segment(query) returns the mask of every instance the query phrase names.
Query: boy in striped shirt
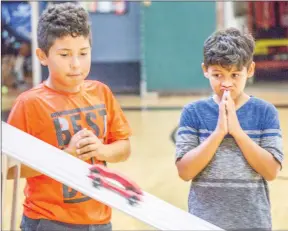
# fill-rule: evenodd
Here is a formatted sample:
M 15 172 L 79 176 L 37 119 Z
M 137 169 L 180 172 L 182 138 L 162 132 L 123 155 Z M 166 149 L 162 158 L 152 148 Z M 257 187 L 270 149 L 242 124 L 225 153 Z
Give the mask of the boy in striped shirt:
M 252 35 L 241 33 L 239 30 L 232 28 L 213 33 L 204 43 L 204 61 L 202 66 L 205 77 L 209 80 L 214 93 L 212 97 L 185 105 L 182 112 L 176 140 L 176 164 L 179 175 L 184 181 L 192 181 L 188 201 L 189 212 L 226 230 L 272 230 L 272 225 L 270 208 L 269 191 L 267 182 L 275 179 L 280 169 L 283 158 L 282 139 L 277 110 L 272 104 L 258 98 L 246 94 L 244 90 L 247 79 L 253 77 L 255 65 L 253 58 L 255 44 Z

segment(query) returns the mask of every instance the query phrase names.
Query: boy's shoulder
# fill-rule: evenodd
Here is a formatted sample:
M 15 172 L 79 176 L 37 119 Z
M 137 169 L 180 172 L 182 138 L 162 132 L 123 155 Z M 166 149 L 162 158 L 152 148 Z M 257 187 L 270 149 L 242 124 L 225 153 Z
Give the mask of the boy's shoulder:
M 37 98 L 41 97 L 45 91 L 45 88 L 43 83 L 40 83 L 40 84 L 25 91 L 21 93 L 17 96 L 16 101 L 29 102 L 30 102 L 36 99 Z
M 17 100 L 24 101 L 29 101 L 37 99 L 40 97 L 40 98 L 45 94 L 46 94 L 51 91 L 49 89 L 45 87 L 44 83 L 40 83 L 40 84 L 30 89 L 25 91 L 18 95 Z M 93 80 L 86 80 L 85 79 L 84 84 L 85 91 L 92 94 L 103 95 L 109 96 L 113 94 L 110 88 L 105 84 L 99 81 Z
M 254 96 L 250 96 L 250 104 L 252 108 L 253 108 L 257 115 L 257 112 L 262 116 L 268 113 L 277 113 L 277 109 L 274 104 L 265 100 Z M 250 109 L 249 107 L 248 110 Z
M 272 103 L 265 100 L 252 95 L 250 97 L 252 100 L 255 105 L 256 103 L 256 106 L 263 107 L 275 107 Z
M 110 96 L 108 95 L 113 95 L 112 91 L 111 91 L 110 87 L 102 82 L 95 80 L 85 80 L 84 83 L 85 90 L 87 93 L 96 94 L 104 94 Z
M 184 110 L 192 111 L 194 110 L 198 111 L 199 110 L 207 110 L 212 107 L 212 108 L 216 106 L 215 105 L 217 106 L 212 97 L 205 97 L 207 98 L 199 99 L 195 101 L 190 102 L 184 105 Z

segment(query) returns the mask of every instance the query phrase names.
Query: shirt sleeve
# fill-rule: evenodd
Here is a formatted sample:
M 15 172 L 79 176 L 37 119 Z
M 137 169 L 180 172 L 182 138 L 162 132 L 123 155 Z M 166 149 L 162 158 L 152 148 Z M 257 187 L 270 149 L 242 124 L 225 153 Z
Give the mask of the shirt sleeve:
M 193 107 L 190 108 L 184 107 L 181 114 L 178 129 L 176 133 L 176 161 L 179 161 L 185 154 L 199 145 L 198 129 L 198 125 L 196 117 L 196 114 Z
M 7 123 L 27 133 L 32 134 L 32 128 L 30 122 L 29 124 L 29 119 L 28 108 L 24 100 L 20 99 L 16 99 L 15 103 L 13 105 L 8 117 Z
M 266 110 L 265 117 L 264 121 L 262 125 L 260 140 L 260 146 L 264 149 L 271 153 L 276 160 L 280 163 L 282 168 L 282 163 L 284 158 L 283 149 L 282 133 L 281 131 L 279 119 L 278 112 L 274 105 L 269 105 Z
M 108 115 L 107 142 L 110 143 L 114 142 L 118 140 L 123 140 L 127 139 L 131 136 L 132 132 L 126 117 L 125 116 L 123 111 L 120 106 L 120 105 L 113 94 L 109 88 L 109 92 Z

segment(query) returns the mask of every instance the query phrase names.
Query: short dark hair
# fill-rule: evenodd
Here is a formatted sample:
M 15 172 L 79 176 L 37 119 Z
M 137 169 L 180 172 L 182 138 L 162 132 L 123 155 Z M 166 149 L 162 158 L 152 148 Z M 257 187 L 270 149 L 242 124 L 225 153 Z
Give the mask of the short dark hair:
M 78 4 L 74 3 L 67 2 L 67 3 L 56 4 L 56 3 L 50 6 L 44 10 L 39 19 L 37 31 L 37 36 L 38 44 L 39 48 L 43 50 L 47 56 L 50 49 L 56 39 L 64 37 L 68 35 L 75 37 L 81 36 L 88 37 L 91 45 L 91 33 L 90 29 L 89 16 L 86 10 Z
M 239 30 L 235 28 L 228 28 L 226 29 L 217 31 L 207 38 L 204 44 L 203 54 L 204 58 L 204 64 L 207 69 L 211 65 L 219 65 L 226 68 L 231 68 L 232 66 L 236 66 L 238 70 L 242 70 L 243 66 L 248 68 L 253 60 L 253 56 L 255 47 L 255 43 L 254 39 L 252 35 L 248 33 L 243 33 Z

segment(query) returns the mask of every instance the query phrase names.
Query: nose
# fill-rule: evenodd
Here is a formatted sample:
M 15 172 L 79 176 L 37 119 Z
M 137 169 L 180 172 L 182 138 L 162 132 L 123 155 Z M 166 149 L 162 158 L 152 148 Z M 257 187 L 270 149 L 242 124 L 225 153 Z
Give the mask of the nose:
M 227 80 L 223 80 L 221 83 L 221 85 L 223 88 L 227 88 L 227 89 L 232 87 L 232 81 L 225 79 Z
M 80 65 L 80 63 L 78 57 L 72 57 L 72 59 L 70 65 L 72 69 L 77 69 Z

